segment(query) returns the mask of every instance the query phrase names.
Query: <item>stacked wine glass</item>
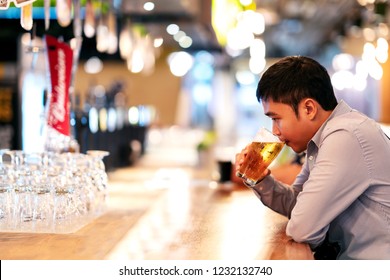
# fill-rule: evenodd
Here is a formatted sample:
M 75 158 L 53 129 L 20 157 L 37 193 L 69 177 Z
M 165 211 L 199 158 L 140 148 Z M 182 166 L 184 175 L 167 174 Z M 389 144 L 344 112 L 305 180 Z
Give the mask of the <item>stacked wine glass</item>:
M 103 158 L 109 154 L 105 151 L 89 151 L 85 154 L 79 153 L 57 153 L 51 152 L 29 153 L 18 150 L 0 150 L 0 231 L 27 232 L 68 233 L 76 231 L 100 215 L 105 211 L 108 192 L 107 187 L 107 178 Z

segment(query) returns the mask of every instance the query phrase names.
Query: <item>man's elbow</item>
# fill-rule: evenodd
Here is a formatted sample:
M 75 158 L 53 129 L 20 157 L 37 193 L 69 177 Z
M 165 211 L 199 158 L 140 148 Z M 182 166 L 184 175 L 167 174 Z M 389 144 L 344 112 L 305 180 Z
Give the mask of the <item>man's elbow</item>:
M 293 225 L 289 222 L 286 229 L 286 234 L 292 238 L 295 241 L 299 243 L 308 243 L 315 246 L 316 245 L 321 243 L 325 237 L 326 231 L 323 234 L 322 230 L 314 232 L 313 229 L 306 228 L 302 226 L 299 226 Z

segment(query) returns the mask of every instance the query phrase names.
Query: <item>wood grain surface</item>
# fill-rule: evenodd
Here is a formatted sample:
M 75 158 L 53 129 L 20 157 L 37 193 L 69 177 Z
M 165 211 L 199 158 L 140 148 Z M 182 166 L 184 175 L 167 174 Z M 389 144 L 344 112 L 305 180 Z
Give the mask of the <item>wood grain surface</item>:
M 49 259 L 60 260 L 116 260 L 121 259 L 140 260 L 236 260 L 275 259 L 314 259 L 308 245 L 295 242 L 285 234 L 286 218 L 264 207 L 250 190 L 232 183 L 219 184 L 200 175 L 192 168 L 146 168 L 141 166 L 121 169 L 109 174 L 109 183 L 110 193 L 107 212 L 75 233 L 67 234 L 15 233 L 0 232 L 0 259 L 45 260 Z

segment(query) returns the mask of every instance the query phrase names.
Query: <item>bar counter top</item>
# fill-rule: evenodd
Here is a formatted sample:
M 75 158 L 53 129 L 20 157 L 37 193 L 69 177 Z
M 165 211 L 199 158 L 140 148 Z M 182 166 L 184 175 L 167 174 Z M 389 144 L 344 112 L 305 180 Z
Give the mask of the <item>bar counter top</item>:
M 287 219 L 263 206 L 250 189 L 231 183 L 220 184 L 203 175 L 205 171 L 196 168 L 171 166 L 159 167 L 137 165 L 109 172 L 109 198 L 106 212 L 76 232 L 68 234 L 18 233 L 0 232 L 0 259 L 47 260 L 218 260 L 293 259 L 314 259 L 308 245 L 295 242 L 285 234 Z

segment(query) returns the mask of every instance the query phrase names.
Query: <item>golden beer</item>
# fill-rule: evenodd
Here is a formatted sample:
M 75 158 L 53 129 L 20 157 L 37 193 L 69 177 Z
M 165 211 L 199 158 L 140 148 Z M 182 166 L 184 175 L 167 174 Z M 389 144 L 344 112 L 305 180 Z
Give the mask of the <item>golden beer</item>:
M 284 146 L 284 142 L 252 142 L 249 146 L 245 161 L 243 167 L 242 165 L 243 174 L 240 174 L 247 184 L 254 186 L 258 180 L 262 178 L 264 172 L 275 158 L 276 158 Z

